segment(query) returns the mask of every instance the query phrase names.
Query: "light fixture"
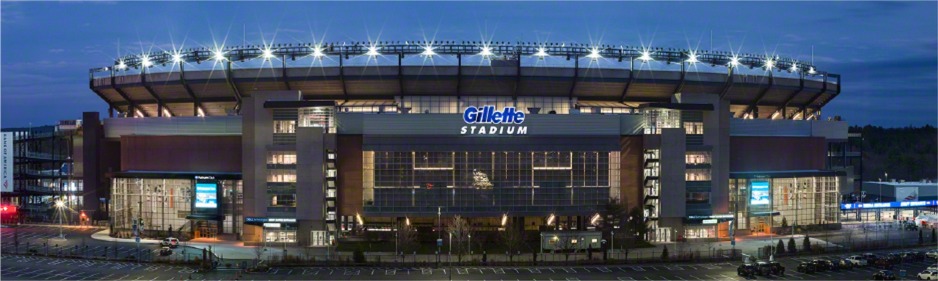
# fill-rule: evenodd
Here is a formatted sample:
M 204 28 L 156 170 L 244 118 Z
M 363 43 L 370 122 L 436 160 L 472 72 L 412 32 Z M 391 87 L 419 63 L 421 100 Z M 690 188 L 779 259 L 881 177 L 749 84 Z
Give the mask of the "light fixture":
M 553 225 L 555 218 L 556 218 L 554 214 L 549 214 L 551 215 L 547 218 L 546 225 L 551 226 L 549 225 Z
M 815 67 L 809 67 L 808 73 L 814 75 L 812 74 L 816 74 L 816 72 L 814 68 Z
M 363 226 L 364 224 L 363 220 L 359 213 L 356 213 L 356 219 L 358 223 L 358 224 Z
M 734 57 L 731 57 L 729 64 L 730 67 L 734 67 L 734 68 L 738 66 L 739 64 L 739 58 L 736 56 L 732 56 Z
M 411 223 L 408 217 L 405 217 L 405 223 L 408 227 L 409 225 L 410 227 Z
M 275 57 L 273 53 L 273 50 L 269 48 L 266 48 L 262 50 L 262 54 L 261 57 L 266 60 L 269 60 Z
M 796 63 L 792 63 L 792 64 L 789 70 L 792 72 L 796 72 L 798 71 L 798 67 Z
M 696 53 L 692 51 L 688 53 L 688 58 L 686 61 L 687 63 L 694 64 L 698 63 L 699 61 Z
M 59 200 L 55 202 L 55 206 L 58 208 L 64 207 L 65 205 L 64 201 L 60 200 Z
M 217 61 L 221 61 L 226 60 L 225 54 L 221 49 L 217 49 L 213 51 L 213 59 Z
M 381 55 L 378 51 L 379 47 L 373 45 L 368 47 L 368 50 L 365 55 L 367 55 L 373 57 Z
M 322 58 L 324 55 L 322 47 L 317 45 L 318 46 L 312 47 L 312 51 L 311 55 L 315 58 Z
M 537 52 L 533 55 L 535 56 L 541 59 L 542 59 L 547 56 L 549 56 L 549 54 L 547 53 L 545 48 L 541 47 L 537 49 Z
M 599 213 L 596 213 L 591 217 L 590 222 L 591 225 L 596 226 L 598 225 L 599 220 L 601 217 Z
M 183 57 L 182 54 L 181 54 L 177 52 L 177 53 L 172 54 L 172 59 L 173 63 L 177 63 L 177 64 L 185 62 Z
M 434 49 L 435 49 L 432 45 L 428 45 L 423 47 L 424 51 L 420 54 L 427 57 L 431 57 L 437 54 L 435 53 Z
M 764 66 L 767 70 L 771 70 L 775 65 L 775 61 L 772 59 L 767 59 L 764 64 Z
M 163 108 L 163 115 L 166 117 L 172 117 L 172 115 L 168 110 L 167 108 Z
M 153 65 L 152 61 L 150 60 L 149 56 L 145 55 L 141 55 L 140 59 L 141 61 L 141 65 L 144 67 L 149 67 Z
M 197 111 L 197 116 L 200 117 L 205 117 L 205 113 L 200 105 L 197 109 L 198 113 Z
M 480 53 L 477 55 L 480 55 L 484 57 L 492 56 L 493 54 L 490 47 L 488 46 L 482 46 L 481 49 Z
M 645 50 L 641 52 L 641 56 L 637 59 L 644 61 L 642 62 L 647 62 L 654 59 L 650 56 L 650 52 L 649 52 L 646 50 Z
M 127 68 L 127 67 L 126 63 L 122 60 L 120 60 L 116 66 L 117 69 L 123 70 Z
M 594 61 L 599 59 L 602 58 L 602 57 L 598 48 L 593 48 L 590 50 L 590 54 L 589 54 L 585 57 L 589 58 Z
M 503 214 L 502 218 L 501 219 L 501 226 L 503 227 L 507 225 L 508 218 L 507 214 Z

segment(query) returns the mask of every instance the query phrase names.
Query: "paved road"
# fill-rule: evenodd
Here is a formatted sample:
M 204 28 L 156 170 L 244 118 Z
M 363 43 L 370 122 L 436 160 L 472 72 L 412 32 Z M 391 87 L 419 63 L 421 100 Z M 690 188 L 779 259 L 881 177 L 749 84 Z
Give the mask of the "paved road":
M 128 259 L 133 260 L 139 256 L 142 261 L 165 259 L 180 260 L 184 259 L 181 247 L 177 248 L 172 256 L 160 257 L 157 253 L 160 247 L 154 244 L 146 244 L 122 243 L 96 240 L 91 238 L 91 235 L 104 229 L 103 228 L 89 227 L 65 227 L 61 229 L 66 239 L 60 239 L 60 228 L 55 226 L 41 225 L 23 225 L 15 227 L 6 227 L 0 228 L 0 247 L 3 253 L 27 253 L 32 250 L 37 254 L 44 255 L 65 256 L 72 255 L 87 258 L 106 258 L 114 260 Z M 195 249 L 187 249 L 186 255 L 191 259 L 201 253 Z
M 401 267 L 305 267 L 273 268 L 266 272 L 242 275 L 241 280 L 414 280 L 437 280 L 441 279 L 476 280 L 746 280 L 736 275 L 736 263 L 718 263 L 686 264 L 648 264 L 638 265 L 518 267 L 463 267 L 441 268 Z M 178 280 L 183 279 L 206 280 L 230 280 L 236 278 L 236 271 L 220 271 L 204 274 L 196 273 L 193 267 L 175 265 L 122 262 L 30 256 L 6 256 L 0 256 L 0 280 Z M 797 273 L 794 269 L 798 262 L 823 257 L 801 257 L 792 259 L 784 258 L 779 260 L 786 268 L 786 276 L 774 276 L 770 279 L 785 280 L 869 280 L 877 269 L 869 268 L 811 274 Z M 911 279 L 930 264 L 935 264 L 935 260 L 913 262 L 905 262 L 897 266 L 893 271 L 906 270 L 908 276 L 904 279 Z

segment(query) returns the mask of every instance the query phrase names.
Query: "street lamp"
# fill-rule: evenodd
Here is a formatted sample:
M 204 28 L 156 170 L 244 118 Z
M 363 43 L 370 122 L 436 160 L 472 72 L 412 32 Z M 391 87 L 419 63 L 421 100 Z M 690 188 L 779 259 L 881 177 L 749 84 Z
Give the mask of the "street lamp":
M 63 228 L 63 220 L 62 218 L 64 214 L 63 215 L 63 210 L 62 210 L 65 205 L 64 201 L 60 200 L 59 200 L 55 202 L 55 206 L 59 214 L 60 226 L 60 231 L 59 238 L 64 239 Z

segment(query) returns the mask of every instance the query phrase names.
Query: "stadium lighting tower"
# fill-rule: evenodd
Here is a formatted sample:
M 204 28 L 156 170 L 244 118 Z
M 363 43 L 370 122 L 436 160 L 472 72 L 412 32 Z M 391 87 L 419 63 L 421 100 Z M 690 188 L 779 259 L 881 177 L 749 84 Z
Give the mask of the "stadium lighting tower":
M 589 58 L 594 61 L 599 59 L 603 57 L 600 54 L 600 53 L 599 49 L 594 47 L 590 50 L 590 54 L 589 54 L 585 57 Z
M 217 49 L 213 51 L 213 59 L 217 61 L 222 61 L 226 59 L 225 54 L 222 50 L 218 49 Z

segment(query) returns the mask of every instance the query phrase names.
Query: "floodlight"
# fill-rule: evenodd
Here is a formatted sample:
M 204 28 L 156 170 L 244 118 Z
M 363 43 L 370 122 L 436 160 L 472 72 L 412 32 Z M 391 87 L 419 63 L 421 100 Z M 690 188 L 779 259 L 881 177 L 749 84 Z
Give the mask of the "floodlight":
M 369 49 L 368 50 L 365 54 L 372 57 L 381 55 L 378 51 L 379 48 L 375 46 L 371 46 L 367 48 Z
M 486 46 L 484 46 L 481 48 L 481 52 L 478 54 L 485 57 L 492 56 L 493 54 L 490 47 Z
M 421 54 L 421 55 L 429 57 L 436 55 L 435 51 L 434 50 L 435 48 L 430 45 L 428 45 L 423 47 L 424 51 Z
M 324 56 L 322 47 L 318 46 L 316 46 L 312 48 L 312 53 L 311 55 L 315 58 L 320 58 Z
M 172 56 L 172 60 L 173 62 L 178 64 L 179 63 L 183 63 L 185 62 L 183 57 L 182 54 L 178 53 L 174 53 Z
M 789 70 L 792 72 L 796 72 L 798 71 L 798 67 L 796 63 L 793 63 L 790 68 Z
M 765 61 L 764 66 L 767 70 L 771 70 L 775 65 L 775 61 L 771 59 L 769 59 Z
M 140 59 L 141 61 L 141 65 L 144 67 L 149 67 L 153 65 L 152 61 L 150 60 L 149 56 L 145 55 L 141 55 Z
M 536 53 L 533 55 L 543 59 L 545 57 L 550 55 L 547 53 L 545 48 L 541 47 L 542 48 L 538 48 Z
M 213 51 L 213 56 L 211 57 L 217 61 L 221 61 L 226 60 L 225 54 L 222 50 L 218 49 Z
M 602 57 L 598 48 L 593 48 L 590 50 L 590 54 L 585 57 L 592 59 L 590 60 L 597 60 Z
M 122 60 L 121 59 L 115 67 L 121 70 L 126 69 L 127 67 L 126 63 Z
M 689 52 L 688 55 L 688 59 L 685 61 L 691 64 L 695 64 L 695 63 L 699 62 L 697 55 L 695 52 Z
M 654 59 L 650 56 L 650 54 L 651 53 L 646 50 L 641 52 L 641 56 L 637 59 L 644 61 L 642 62 L 647 62 Z
M 266 48 L 262 50 L 262 54 L 261 57 L 266 60 L 269 60 L 275 57 L 273 53 L 273 50 L 269 48 Z
M 739 58 L 737 56 L 733 56 L 730 60 L 729 65 L 731 67 L 737 67 L 739 64 Z

